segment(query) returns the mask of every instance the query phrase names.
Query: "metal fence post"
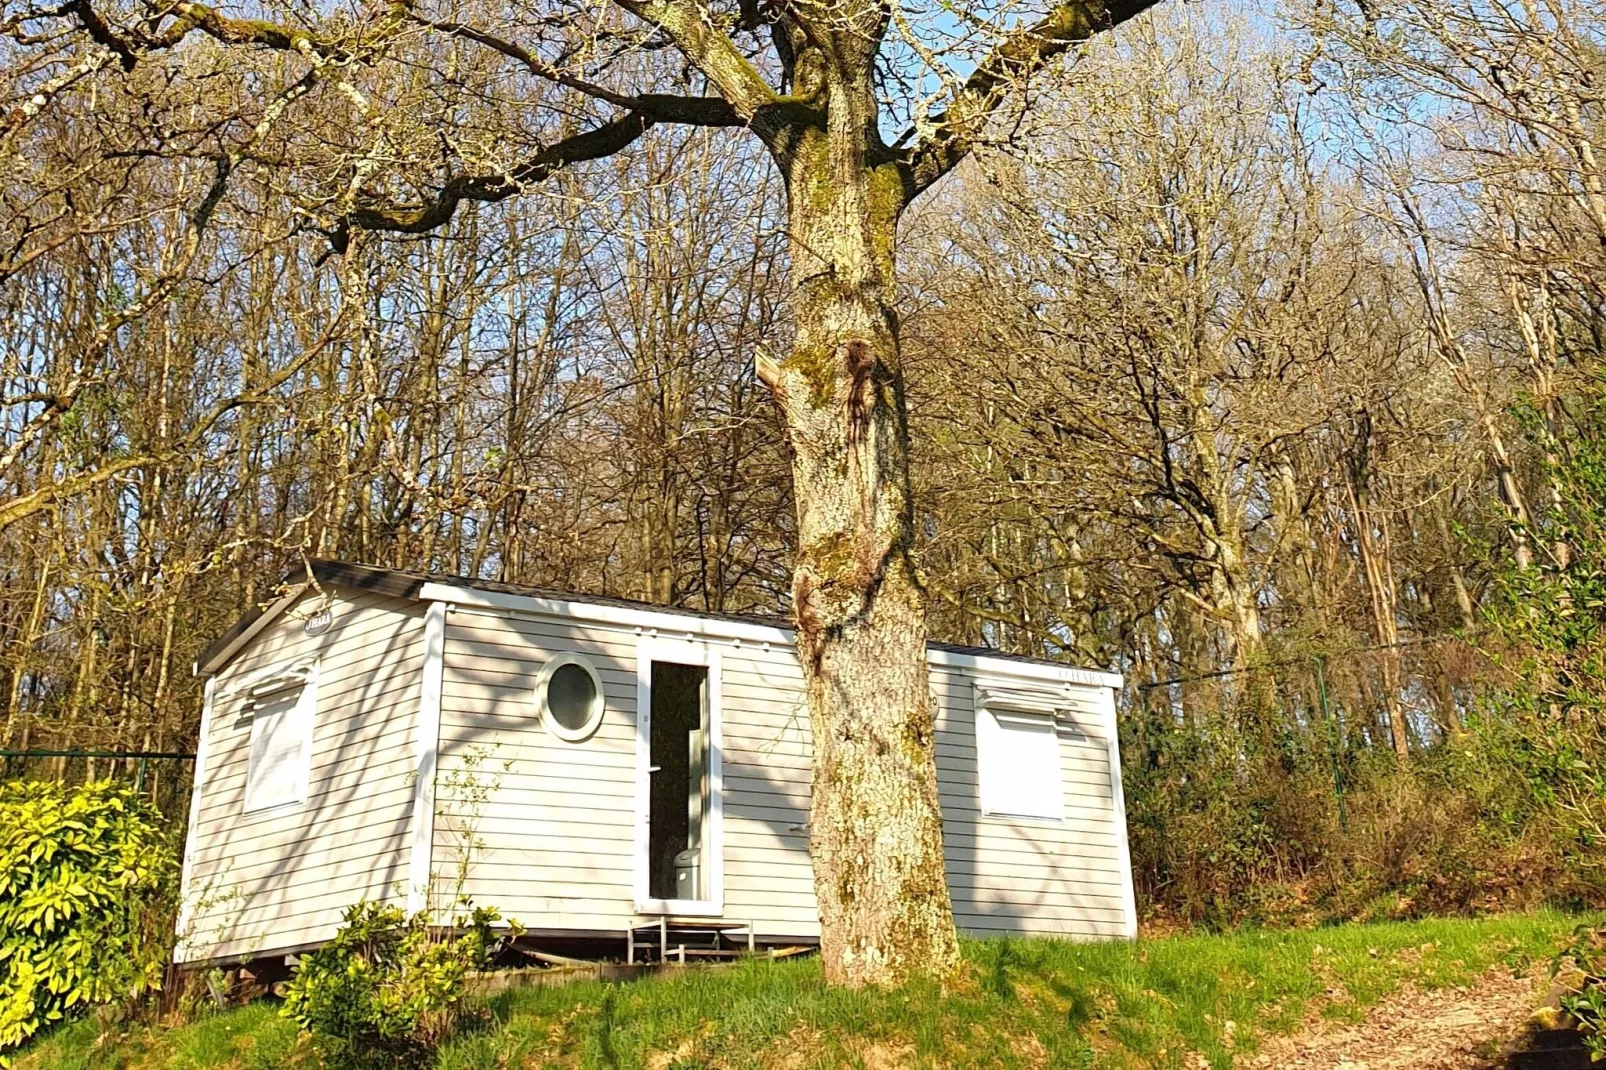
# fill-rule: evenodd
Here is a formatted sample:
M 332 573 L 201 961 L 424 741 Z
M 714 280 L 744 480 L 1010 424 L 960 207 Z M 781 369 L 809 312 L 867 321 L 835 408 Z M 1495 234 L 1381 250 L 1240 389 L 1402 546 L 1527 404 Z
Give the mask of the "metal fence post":
M 1318 697 L 1327 732 L 1331 765 L 1340 818 L 1342 827 L 1347 830 L 1347 816 L 1342 775 L 1336 747 L 1336 721 L 1330 708 L 1324 672 L 1325 657 L 1319 654 L 1314 660 Z

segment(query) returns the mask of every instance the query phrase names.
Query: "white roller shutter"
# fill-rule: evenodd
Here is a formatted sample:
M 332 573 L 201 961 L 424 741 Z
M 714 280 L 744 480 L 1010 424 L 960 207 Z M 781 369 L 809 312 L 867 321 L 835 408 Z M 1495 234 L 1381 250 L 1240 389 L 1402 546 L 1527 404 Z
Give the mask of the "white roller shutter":
M 981 686 L 977 688 L 976 724 L 980 806 L 985 815 L 1063 821 L 1064 811 L 1060 745 L 1056 716 L 1066 703 L 1063 697 L 1053 692 L 1025 693 Z
M 304 669 L 267 680 L 250 689 L 247 701 L 251 719 L 251 736 L 244 809 L 247 813 L 306 801 L 310 768 L 311 746 L 316 704 L 316 676 L 314 670 Z

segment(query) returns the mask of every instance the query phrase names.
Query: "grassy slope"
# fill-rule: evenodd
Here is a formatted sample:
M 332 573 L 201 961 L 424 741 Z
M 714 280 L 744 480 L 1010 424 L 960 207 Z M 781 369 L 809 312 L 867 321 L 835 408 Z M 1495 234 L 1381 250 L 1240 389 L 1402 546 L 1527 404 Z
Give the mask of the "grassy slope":
M 1096 945 L 1033 940 L 969 943 L 970 978 L 946 995 L 921 985 L 894 994 L 826 989 L 816 961 L 762 962 L 691 971 L 672 979 L 621 985 L 591 983 L 508 992 L 491 1003 L 494 1022 L 453 1042 L 437 1061 L 443 1067 L 638 1067 L 1031 1066 L 1184 1066 L 1189 1052 L 1199 1052 L 1215 1067 L 1231 1067 L 1234 1051 L 1252 1051 L 1256 1032 L 1290 1031 L 1311 1011 L 1351 1018 L 1407 980 L 1434 988 L 1463 982 L 1489 966 L 1519 956 L 1543 957 L 1577 920 L 1555 912 L 1505 918 L 1343 926 L 1311 931 L 1256 931 Z M 42 1041 L 18 1061 L 19 1070 L 82 1068 L 316 1067 L 317 1059 L 265 1002 L 169 1028 L 143 1028 L 99 1040 L 90 1022 L 76 1022 Z

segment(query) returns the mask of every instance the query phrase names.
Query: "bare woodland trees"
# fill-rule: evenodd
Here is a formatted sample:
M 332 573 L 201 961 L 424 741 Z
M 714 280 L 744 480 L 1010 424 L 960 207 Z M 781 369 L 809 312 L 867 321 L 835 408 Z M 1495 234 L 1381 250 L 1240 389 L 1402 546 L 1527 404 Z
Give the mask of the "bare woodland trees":
M 996 214 L 962 253 L 972 278 L 940 284 L 965 295 L 922 320 L 927 346 L 958 349 L 960 360 L 933 363 L 933 405 L 961 405 L 953 420 L 972 439 L 955 445 L 997 458 L 981 478 L 1030 502 L 1026 524 L 1048 526 L 1053 539 L 1026 538 L 1041 559 L 1015 568 L 1073 570 L 1080 598 L 1045 591 L 1039 608 L 1010 597 L 1000 609 L 1053 635 L 1044 608 L 1087 602 L 1101 582 L 1110 586 L 1107 605 L 1133 626 L 1161 611 L 1179 659 L 1163 676 L 1205 674 L 1222 665 L 1249 671 L 1265 663 L 1274 589 L 1303 609 L 1320 602 L 1310 583 L 1313 480 L 1343 475 L 1311 455 L 1324 432 L 1345 434 L 1383 399 L 1409 342 L 1397 323 L 1356 314 L 1368 302 L 1386 311 L 1392 268 L 1369 251 L 1365 220 L 1333 202 L 1343 191 L 1313 174 L 1300 107 L 1272 71 L 1256 73 L 1216 41 L 1212 56 L 1184 32 L 1161 41 L 1140 30 L 1128 55 L 1111 58 L 1107 96 L 1075 93 L 1041 136 L 1046 152 L 990 161 L 989 185 L 1004 191 Z M 1355 503 L 1353 482 L 1342 479 L 1348 537 L 1364 556 L 1380 535 Z M 1089 652 L 1115 620 L 1070 622 L 1059 638 Z M 977 383 L 986 391 L 987 421 L 979 426 L 964 417 Z M 1372 503 L 1363 472 L 1359 503 Z
M 1391 753 L 1402 765 L 1458 733 L 1498 674 L 1480 605 L 1502 562 L 1567 561 L 1566 539 L 1531 540 L 1537 521 L 1564 499 L 1550 466 L 1593 428 L 1587 384 L 1600 371 L 1598 300 L 1588 292 L 1599 247 L 1591 217 L 1595 59 L 1575 43 L 1578 25 L 1599 26 L 1598 11 L 1548 8 L 1517 13 L 1451 5 L 1314 21 L 1304 55 L 1245 26 L 1157 14 L 1083 57 L 1065 93 L 1012 152 L 983 155 L 948 199 L 915 219 L 908 305 L 923 496 L 932 508 L 923 562 L 940 601 L 939 626 L 1030 652 L 1124 659 L 1130 684 L 1126 760 L 1133 773 L 1140 863 L 1149 892 L 1176 903 L 1188 881 L 1231 889 L 1233 858 L 1265 859 L 1248 880 L 1287 880 L 1332 848 L 1341 828 L 1300 807 L 1324 778 L 1327 814 L 1369 751 Z M 1240 809 L 1185 824 L 1192 784 Z M 1520 67 L 1525 81 L 1519 110 L 1494 89 Z M 1196 839 L 1202 877 L 1175 872 Z M 1582 100 L 1579 126 L 1566 119 L 1570 100 Z M 1399 857 L 1385 835 L 1375 856 Z M 1261 789 L 1300 776 L 1297 789 Z
M 1451 637 L 1477 631 L 1474 601 L 1488 564 L 1477 544 L 1500 526 L 1519 560 L 1538 459 L 1517 454 L 1508 407 L 1519 391 L 1534 390 L 1548 427 L 1558 418 L 1558 368 L 1594 366 L 1593 356 L 1557 361 L 1566 329 L 1548 286 L 1545 316 L 1533 319 L 1534 291 L 1510 284 L 1512 249 L 1536 222 L 1500 222 L 1511 200 L 1486 201 L 1483 173 L 1422 173 L 1414 186 L 1384 162 L 1359 87 L 1334 98 L 1299 63 L 1281 63 L 1242 25 L 1214 30 L 1155 17 L 1082 61 L 1074 84 L 1012 153 L 985 156 L 918 244 L 909 323 L 919 359 L 917 419 L 933 428 L 925 464 L 935 518 L 927 568 L 955 626 L 1023 650 L 1128 659 L 1135 679 L 1182 681 L 1163 688 L 1190 722 L 1230 699 L 1255 721 L 1268 676 L 1284 696 L 1311 686 L 1309 656 L 1371 648 L 1337 671 L 1346 702 L 1369 715 L 1362 727 L 1399 756 L 1458 727 L 1468 701 L 1465 648 Z M 1513 181 L 1566 184 L 1555 163 L 1477 150 L 1467 158 Z M 1452 168 L 1464 142 L 1450 141 L 1433 155 L 1434 167 Z M 1391 68 L 1354 62 L 1340 70 L 1389 78 Z M 1439 132 L 1465 140 L 1478 126 L 1459 120 Z M 1445 194 L 1444 179 L 1466 182 L 1464 198 Z M 1336 156 L 1333 129 L 1357 152 Z
M 417 7 L 241 12 L 74 2 L 58 9 L 9 4 L 0 151 L 0 673 L 6 745 L 184 746 L 195 722 L 187 660 L 305 553 L 457 571 L 730 611 L 791 608 L 802 629 L 819 752 L 812 833 L 833 978 L 869 982 L 952 962 L 921 653 L 927 612 L 943 637 L 1122 668 L 1129 763 L 1160 762 L 1151 727 L 1226 731 L 1232 775 L 1269 776 L 1318 750 L 1336 792 L 1356 752 L 1408 763 L 1462 729 L 1491 672 L 1480 622 L 1496 560 L 1565 561 L 1567 542 L 1528 534 L 1562 491 L 1546 473 L 1580 433 L 1579 386 L 1600 373 L 1603 206 L 1596 6 L 1420 0 L 1385 13 L 1340 4 L 1289 9 L 1284 30 L 1214 12 L 1163 10 L 1081 45 L 1143 4 L 937 11 L 844 4 Z M 1252 848 L 1296 869 L 1288 816 Z M 1140 886 L 1162 896 L 1172 878 L 1140 848 Z M 1068 71 L 1039 70 L 1075 46 Z
M 376 374 L 380 335 L 370 324 L 363 260 L 373 231 L 417 234 L 476 223 L 456 216 L 464 201 L 502 201 L 570 164 L 620 153 L 654 124 L 747 128 L 770 153 L 786 190 L 792 338 L 784 359 L 758 352 L 757 367 L 781 413 L 791 455 L 798 544 L 792 595 L 814 729 L 812 839 L 828 975 L 846 983 L 895 980 L 917 969 L 946 973 L 958 958 L 944 875 L 926 669 L 923 600 L 907 558 L 912 540 L 903 377 L 893 300 L 897 227 L 903 209 L 987 137 L 1001 107 L 1023 105 L 1022 84 L 1055 57 L 1148 4 L 1076 2 L 955 14 L 850 2 L 739 5 L 719 12 L 679 0 L 620 0 L 608 7 L 415 8 L 404 3 L 323 18 L 306 13 L 270 20 L 234 17 L 200 3 L 117 7 L 76 0 L 63 8 L 19 8 L 8 22 L 22 55 L 38 65 L 37 99 L 83 84 L 156 104 L 125 138 L 130 156 L 187 155 L 201 193 L 187 197 L 186 232 L 163 281 L 187 268 L 230 181 L 248 172 L 293 228 L 319 232 L 352 261 L 341 314 L 360 321 L 348 355 L 368 407 L 394 392 L 424 391 L 451 358 L 436 345 L 439 310 L 425 301 L 422 357 L 388 382 Z M 399 475 L 395 523 L 436 489 L 421 480 L 421 461 L 387 423 L 355 450 L 339 428 L 327 443 L 334 465 L 385 459 Z M 70 392 L 46 398 L 22 434 L 27 438 L 77 405 Z M 661 477 L 643 515 L 662 524 L 673 491 Z M 445 400 L 425 415 L 433 425 L 460 419 Z M 230 77 L 240 54 L 253 58 L 256 77 Z M 888 146 L 881 128 L 900 121 L 910 130 Z M 112 479 L 114 465 L 101 465 L 80 479 Z M 675 50 L 687 69 L 677 72 L 660 52 Z M 666 408 L 661 430 L 671 433 L 679 415 Z M 161 282 L 133 304 L 161 299 Z M 91 77 L 118 68 L 123 80 Z M 24 104 L 16 126 L 36 117 Z
M 321 554 L 645 597 L 650 594 L 634 502 L 654 443 L 638 413 L 659 403 L 664 382 L 621 375 L 619 342 L 598 310 L 615 299 L 620 241 L 644 244 L 643 234 L 619 229 L 607 249 L 584 245 L 576 217 L 634 211 L 637 195 L 696 200 L 753 164 L 713 145 L 666 146 L 685 173 L 596 175 L 494 220 L 470 220 L 438 239 L 318 262 L 324 250 L 296 245 L 253 205 L 226 201 L 212 224 L 215 243 L 176 299 L 122 337 L 95 366 L 80 364 L 76 340 L 92 334 L 101 273 L 121 267 L 115 249 L 36 261 L 7 294 L 7 502 L 26 502 L 37 485 L 58 489 L 129 455 L 134 467 L 8 524 L 4 591 L 6 746 L 183 749 L 194 730 L 196 693 L 188 666 L 202 643 L 260 600 L 302 554 Z M 672 470 L 690 472 L 671 534 L 685 602 L 741 611 L 776 605 L 784 590 L 789 528 L 785 470 L 770 411 L 755 394 L 751 369 L 725 359 L 737 347 L 774 337 L 777 293 L 752 273 L 779 253 L 777 236 L 760 221 L 703 212 L 701 228 L 676 239 L 682 270 L 630 276 L 644 305 L 691 286 L 720 297 L 687 310 L 674 362 L 684 423 L 664 446 Z M 88 381 L 64 418 L 27 440 L 45 406 L 21 399 L 75 373 Z M 156 228 L 136 218 L 116 234 L 138 253 L 161 240 Z M 162 435 L 188 443 L 182 451 L 157 447 Z

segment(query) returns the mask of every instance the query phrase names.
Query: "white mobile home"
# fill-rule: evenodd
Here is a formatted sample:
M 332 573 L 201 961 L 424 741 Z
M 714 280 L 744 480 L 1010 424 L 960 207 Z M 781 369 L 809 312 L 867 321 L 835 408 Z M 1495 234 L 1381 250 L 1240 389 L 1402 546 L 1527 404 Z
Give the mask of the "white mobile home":
M 648 922 L 739 922 L 758 944 L 808 944 L 819 937 L 808 842 L 810 728 L 792 630 L 777 621 L 700 614 L 631 602 L 330 562 L 316 562 L 271 606 L 242 620 L 198 659 L 206 684 L 185 857 L 179 962 L 197 963 L 290 955 L 330 938 L 344 908 L 366 897 L 419 909 L 456 891 L 523 923 L 534 938 L 616 940 Z M 1133 936 L 1136 927 L 1115 728 L 1115 675 L 934 642 L 929 653 L 949 886 L 959 927 L 968 934 L 1039 934 L 1086 938 Z

